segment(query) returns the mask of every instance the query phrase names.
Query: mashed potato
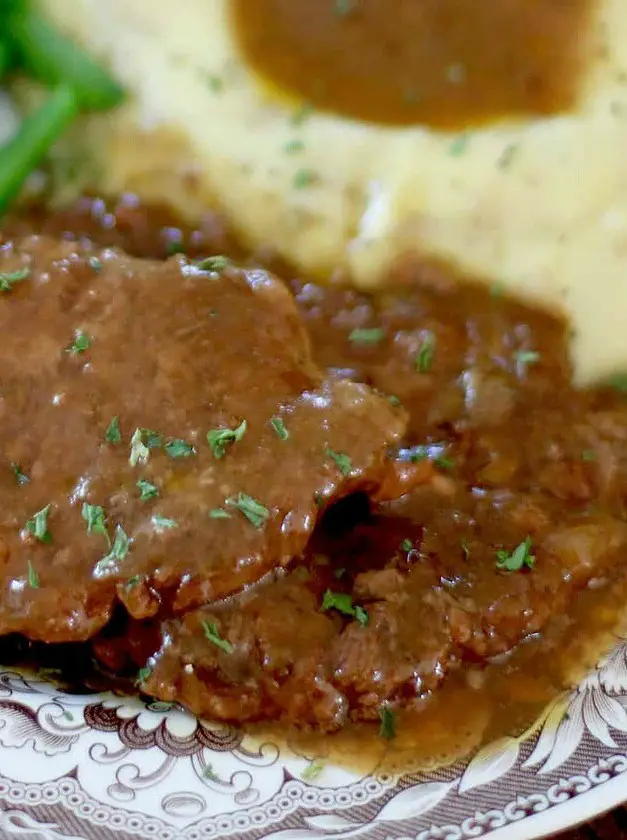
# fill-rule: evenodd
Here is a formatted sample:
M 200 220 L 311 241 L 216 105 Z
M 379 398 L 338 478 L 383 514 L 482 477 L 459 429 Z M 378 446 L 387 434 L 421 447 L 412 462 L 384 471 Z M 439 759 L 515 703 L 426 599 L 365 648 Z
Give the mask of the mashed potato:
M 371 288 L 384 281 L 386 267 L 401 254 L 414 253 L 451 260 L 463 270 L 500 283 L 518 295 L 568 314 L 574 326 L 573 354 L 578 381 L 586 382 L 627 367 L 627 330 L 622 326 L 627 310 L 627 57 L 627 7 L 624 0 L 599 0 L 594 21 L 597 59 L 591 60 L 577 110 L 565 116 L 509 121 L 461 134 L 420 128 L 379 127 L 317 112 L 307 113 L 268 95 L 238 53 L 227 14 L 228 0 L 181 0 L 177 5 L 145 0 L 41 0 L 48 15 L 111 65 L 132 96 L 119 114 L 93 118 L 75 137 L 95 151 L 99 173 L 90 186 L 108 192 L 131 190 L 148 199 L 166 200 L 187 216 L 196 216 L 209 206 L 223 210 L 249 246 L 270 245 L 304 271 L 321 276 L 344 267 L 358 286 Z

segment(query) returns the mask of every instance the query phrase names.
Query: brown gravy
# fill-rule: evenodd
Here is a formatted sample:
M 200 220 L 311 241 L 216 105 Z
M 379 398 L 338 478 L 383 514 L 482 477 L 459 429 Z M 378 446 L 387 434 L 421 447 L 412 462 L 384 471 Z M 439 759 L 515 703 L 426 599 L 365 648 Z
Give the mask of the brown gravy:
M 232 21 L 239 46 L 249 65 L 275 88 L 318 109 L 366 121 L 395 125 L 426 124 L 438 127 L 459 129 L 510 116 L 543 115 L 565 112 L 575 104 L 588 50 L 588 30 L 594 4 L 591 0 L 377 0 L 231 0 Z
M 576 392 L 571 388 L 561 322 L 492 294 L 469 287 L 452 292 L 445 276 L 411 271 L 405 289 L 374 299 L 345 290 L 324 290 L 303 281 L 293 281 L 293 288 L 312 335 L 319 362 L 340 375 L 367 381 L 401 400 L 412 414 L 409 445 L 437 446 L 444 477 L 495 493 L 505 489 L 540 501 L 551 496 L 547 510 L 561 510 L 578 521 L 604 513 L 623 523 L 627 514 L 627 476 L 627 405 L 623 394 L 605 391 Z M 303 755 L 364 770 L 412 771 L 448 764 L 503 735 L 523 737 L 549 703 L 573 685 L 625 631 L 627 580 L 619 563 L 604 586 L 584 587 L 575 598 L 552 601 L 548 588 L 545 594 L 554 615 L 511 652 L 458 669 L 417 711 L 398 713 L 396 739 L 381 740 L 376 724 L 351 725 L 338 735 L 322 737 L 284 731 L 266 724 L 249 728 L 253 738 L 275 735 Z M 11 221 L 8 228 L 36 224 L 55 234 L 77 232 L 102 243 L 120 245 L 140 256 L 160 257 L 177 247 L 193 255 L 238 249 L 218 221 L 211 217 L 196 231 L 181 228 L 175 218 L 125 199 L 116 206 L 88 200 L 58 215 Z M 457 553 L 476 552 L 471 574 L 455 559 L 450 590 L 462 591 L 476 571 L 494 567 L 495 532 L 484 532 L 485 543 L 464 543 Z M 435 336 L 428 367 L 417 376 L 408 376 L 407 358 L 413 367 L 427 332 Z M 355 329 L 384 330 L 384 339 L 362 343 L 348 340 Z M 481 582 L 487 599 L 496 599 L 503 577 L 489 575 Z M 545 573 L 539 561 L 536 568 L 510 573 L 513 586 Z M 604 474 L 609 447 L 612 451 L 612 482 Z M 598 451 L 593 448 L 600 427 L 590 426 L 600 418 L 604 426 Z

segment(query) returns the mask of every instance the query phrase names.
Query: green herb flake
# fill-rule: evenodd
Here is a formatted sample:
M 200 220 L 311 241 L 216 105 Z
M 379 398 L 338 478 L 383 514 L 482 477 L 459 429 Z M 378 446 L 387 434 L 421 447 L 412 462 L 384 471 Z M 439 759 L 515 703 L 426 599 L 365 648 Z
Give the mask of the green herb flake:
M 334 0 L 334 11 L 336 15 L 342 17 L 348 15 L 353 9 L 355 0 Z
M 279 417 L 274 417 L 270 420 L 270 424 L 280 440 L 284 441 L 289 439 L 289 433 L 287 429 L 283 420 Z
M 504 283 L 501 281 L 496 281 L 491 284 L 490 290 L 490 294 L 493 298 L 497 299 L 502 297 L 504 293 L 505 289 Z
M 140 492 L 140 501 L 146 501 L 159 497 L 159 488 L 148 480 L 140 479 L 135 483 Z
M 333 460 L 343 476 L 349 476 L 353 467 L 351 458 L 346 454 L 328 448 L 324 451 L 326 455 Z
M 19 464 L 15 462 L 11 462 L 10 466 L 16 481 L 19 486 L 24 486 L 30 482 L 30 480 L 27 474 L 23 472 L 23 471 Z
M 470 558 L 470 549 L 467 542 L 466 538 L 462 538 L 461 541 L 461 547 L 464 554 L 465 560 L 469 560 Z
M 526 567 L 533 569 L 535 565 L 535 557 L 531 552 L 531 546 L 532 544 L 531 537 L 528 536 L 525 540 L 518 545 L 511 554 L 504 550 L 497 551 L 497 568 L 512 572 L 519 571 Z
M 226 654 L 231 654 L 233 651 L 233 645 L 227 640 L 220 637 L 217 625 L 213 622 L 209 622 L 203 621 L 202 624 L 205 636 L 208 640 Z
M 160 448 L 162 445 L 162 439 L 160 435 L 152 430 L 141 428 L 137 428 L 133 434 L 131 441 L 131 450 L 129 460 L 130 466 L 135 466 L 139 463 L 145 464 L 149 457 L 151 449 Z
M 333 574 L 335 579 L 339 580 L 346 574 L 346 570 L 343 566 L 339 568 L 335 569 Z
M 242 513 L 255 528 L 260 529 L 265 525 L 270 515 L 269 510 L 255 499 L 248 495 L 240 492 L 237 497 L 226 499 L 225 504 L 234 507 Z
M 10 292 L 15 284 L 27 279 L 30 275 L 30 269 L 24 268 L 13 272 L 0 272 L 0 293 L 5 293 Z
M 204 778 L 208 779 L 212 781 L 216 782 L 220 781 L 220 777 L 217 775 L 213 769 L 212 764 L 208 764 L 204 769 L 202 774 Z
M 309 103 L 305 103 L 292 113 L 290 120 L 293 126 L 302 126 L 309 118 L 313 112 L 313 106 Z
M 232 518 L 231 514 L 227 511 L 220 508 L 216 508 L 209 511 L 209 518 L 216 519 L 228 519 Z
M 36 589 L 40 588 L 40 581 L 39 576 L 37 572 L 33 566 L 31 560 L 28 560 L 27 573 L 27 579 L 29 587 Z
M 185 248 L 181 240 L 173 240 L 166 243 L 166 256 L 174 256 L 178 254 L 185 254 Z
M 516 362 L 521 365 L 530 365 L 535 364 L 540 361 L 541 355 L 538 351 L 528 350 L 524 351 L 517 351 L 515 355 Z
M 220 76 L 211 74 L 208 78 L 209 87 L 213 93 L 219 93 L 223 91 L 224 87 L 224 81 Z
M 293 187 L 296 189 L 305 189 L 315 184 L 319 180 L 319 176 L 314 170 L 307 168 L 303 168 L 296 171 L 293 177 Z
M 83 353 L 91 346 L 92 342 L 91 338 L 85 333 L 81 331 L 76 331 L 73 343 L 68 347 L 67 352 L 74 355 Z
M 301 779 L 304 781 L 313 781 L 319 777 L 324 770 L 324 763 L 317 759 L 311 761 L 301 774 Z
M 36 539 L 43 543 L 48 543 L 52 542 L 52 537 L 48 529 L 48 517 L 51 506 L 49 503 L 26 522 L 26 528 Z
M 581 459 L 585 462 L 594 462 L 596 459 L 596 454 L 595 450 L 589 449 L 582 451 L 581 455 Z
M 223 458 L 228 447 L 242 439 L 247 429 L 247 423 L 244 419 L 236 429 L 227 428 L 210 430 L 207 434 L 207 440 L 214 456 L 218 459 Z
M 139 584 L 142 578 L 138 575 L 135 575 L 126 581 L 125 586 L 126 589 L 129 590 L 133 588 Z
M 427 333 L 422 340 L 420 348 L 415 358 L 415 368 L 421 373 L 428 373 L 432 366 L 436 342 L 435 337 L 433 333 Z
M 93 256 L 88 258 L 88 264 L 92 270 L 96 273 L 100 273 L 103 268 L 103 262 L 98 258 Z
M 470 137 L 468 133 L 462 133 L 455 138 L 450 145 L 449 150 L 450 155 L 454 157 L 462 156 L 466 151 L 470 141 Z
M 83 503 L 81 514 L 83 519 L 86 523 L 88 534 L 96 534 L 104 536 L 110 544 L 110 540 L 107 529 L 105 513 L 102 506 Z
M 195 454 L 195 448 L 184 440 L 180 439 L 170 439 L 164 446 L 166 452 L 171 459 L 178 459 L 187 458 Z
M 454 461 L 450 458 L 444 455 L 439 455 L 434 458 L 434 464 L 441 469 L 445 470 L 449 470 L 453 469 L 454 465 Z
M 95 567 L 96 574 L 101 574 L 114 566 L 116 561 L 121 563 L 127 557 L 130 547 L 131 540 L 122 527 L 117 524 L 114 539 L 110 552 L 97 563 Z
M 139 669 L 135 682 L 135 686 L 139 686 L 147 680 L 148 680 L 152 672 L 152 668 L 146 666 Z
M 380 737 L 390 740 L 396 737 L 396 723 L 395 716 L 391 709 L 385 705 L 379 708 L 378 712 L 380 720 L 380 727 L 379 731 Z
M 413 548 L 413 544 L 412 540 L 408 539 L 404 539 L 402 542 L 400 547 L 402 551 L 408 552 L 412 550 Z
M 378 327 L 371 328 L 357 328 L 353 329 L 349 336 L 349 341 L 355 344 L 370 345 L 375 345 L 380 343 L 385 337 L 385 329 Z
M 105 441 L 114 445 L 118 445 L 122 442 L 122 438 L 119 423 L 119 418 L 115 415 L 111 420 L 105 431 Z
M 339 593 L 328 590 L 324 593 L 321 610 L 323 612 L 334 609 L 346 616 L 355 618 L 362 626 L 366 626 L 370 620 L 367 611 L 362 607 L 358 605 L 353 605 L 352 596 L 347 593 Z
M 151 520 L 154 527 L 157 532 L 161 533 L 167 530 L 172 530 L 178 528 L 178 523 L 176 520 L 156 514 L 152 516 Z
M 305 147 L 304 141 L 296 139 L 292 139 L 284 145 L 283 150 L 286 154 L 296 154 L 302 152 Z
M 216 255 L 214 256 L 210 256 L 200 260 L 196 264 L 198 269 L 205 271 L 219 274 L 226 270 L 231 265 L 231 261 L 226 255 Z

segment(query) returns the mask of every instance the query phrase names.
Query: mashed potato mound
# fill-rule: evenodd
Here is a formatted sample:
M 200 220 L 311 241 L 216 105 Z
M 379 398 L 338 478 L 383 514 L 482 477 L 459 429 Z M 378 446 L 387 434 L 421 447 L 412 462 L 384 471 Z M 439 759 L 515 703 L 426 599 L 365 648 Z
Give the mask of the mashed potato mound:
M 248 246 L 271 245 L 303 271 L 322 277 L 339 268 L 347 270 L 356 286 L 369 288 L 385 282 L 385 268 L 405 253 L 441 258 L 539 304 L 565 313 L 574 323 L 573 355 L 578 381 L 587 382 L 627 367 L 627 141 L 627 7 L 624 0 L 600 0 L 595 12 L 594 51 L 577 111 L 560 117 L 510 121 L 460 134 L 417 128 L 378 127 L 292 107 L 270 97 L 239 56 L 227 14 L 229 0 L 181 0 L 177 7 L 149 0 L 42 0 L 42 6 L 54 21 L 109 64 L 131 95 L 118 114 L 92 117 L 73 140 L 87 145 L 97 164 L 90 186 L 106 192 L 135 191 L 144 199 L 166 201 L 192 219 L 210 206 L 223 210 Z

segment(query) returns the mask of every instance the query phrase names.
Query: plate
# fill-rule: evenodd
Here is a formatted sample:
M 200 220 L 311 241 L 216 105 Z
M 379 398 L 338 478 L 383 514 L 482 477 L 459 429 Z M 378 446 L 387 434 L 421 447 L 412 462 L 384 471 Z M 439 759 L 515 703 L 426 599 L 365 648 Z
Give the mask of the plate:
M 312 779 L 310 761 L 284 745 L 256 740 L 232 727 L 202 722 L 175 706 L 112 694 L 65 694 L 45 676 L 0 668 L 0 838 L 35 837 L 39 840 L 128 840 L 208 840 L 213 837 L 253 840 L 325 840 L 329 838 L 411 838 L 415 840 L 459 840 L 489 836 L 493 840 L 535 840 L 599 815 L 627 799 L 627 639 L 623 639 L 581 684 L 557 699 L 521 738 L 504 738 L 463 762 L 433 772 L 403 776 L 361 775 L 327 765 Z

